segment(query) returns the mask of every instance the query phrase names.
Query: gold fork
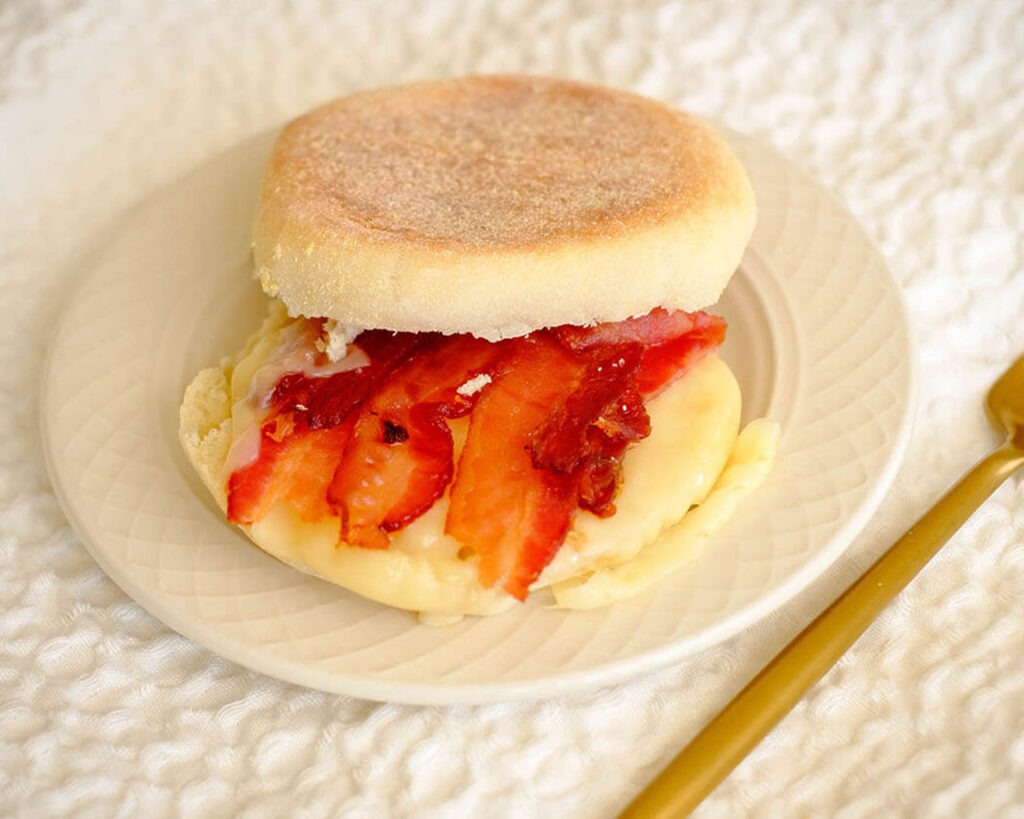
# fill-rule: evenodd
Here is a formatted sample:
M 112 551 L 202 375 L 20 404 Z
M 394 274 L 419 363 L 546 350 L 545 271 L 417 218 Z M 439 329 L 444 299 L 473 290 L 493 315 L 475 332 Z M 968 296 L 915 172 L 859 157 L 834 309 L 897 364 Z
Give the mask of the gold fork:
M 1006 371 L 991 389 L 986 400 L 989 416 L 1006 433 L 1005 443 L 975 466 L 828 608 L 798 635 L 729 703 L 625 810 L 623 819 L 663 819 L 688 815 L 837 661 L 887 605 L 901 591 L 1003 481 L 1024 464 L 1024 356 Z

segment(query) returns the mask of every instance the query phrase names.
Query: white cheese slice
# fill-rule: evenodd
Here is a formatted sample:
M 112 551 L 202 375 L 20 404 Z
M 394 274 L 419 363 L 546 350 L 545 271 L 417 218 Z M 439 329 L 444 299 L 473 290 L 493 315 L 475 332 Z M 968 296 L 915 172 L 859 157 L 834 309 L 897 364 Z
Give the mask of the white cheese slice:
M 592 609 L 637 595 L 668 574 L 677 571 L 700 556 L 710 536 L 729 520 L 744 497 L 764 482 L 774 460 L 779 436 L 778 425 L 766 419 L 758 419 L 747 426 L 739 436 L 728 463 L 706 499 L 690 511 L 677 523 L 669 527 L 635 556 L 617 565 L 599 569 L 589 575 L 556 583 L 552 589 L 558 606 L 573 609 Z

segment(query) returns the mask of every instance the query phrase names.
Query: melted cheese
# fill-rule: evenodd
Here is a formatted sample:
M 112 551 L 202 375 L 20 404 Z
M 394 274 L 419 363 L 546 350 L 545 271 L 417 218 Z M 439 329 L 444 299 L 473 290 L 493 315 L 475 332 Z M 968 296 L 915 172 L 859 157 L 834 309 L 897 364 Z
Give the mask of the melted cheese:
M 668 574 L 677 571 L 700 556 L 710 536 L 730 519 L 741 500 L 764 481 L 773 463 L 777 448 L 779 430 L 777 424 L 766 419 L 758 419 L 747 426 L 740 435 L 723 472 L 706 498 L 631 559 L 596 571 L 584 577 L 570 579 L 554 585 L 552 590 L 558 606 L 575 609 L 591 609 L 637 595 Z
M 336 518 L 314 523 L 304 523 L 287 507 L 280 505 L 251 527 L 252 538 L 266 551 L 285 562 L 349 589 L 365 597 L 408 610 L 438 614 L 492 614 L 511 607 L 517 601 L 499 589 L 483 589 L 478 582 L 475 563 L 464 561 L 427 546 L 418 554 L 400 549 L 377 550 L 338 546 L 339 523 Z

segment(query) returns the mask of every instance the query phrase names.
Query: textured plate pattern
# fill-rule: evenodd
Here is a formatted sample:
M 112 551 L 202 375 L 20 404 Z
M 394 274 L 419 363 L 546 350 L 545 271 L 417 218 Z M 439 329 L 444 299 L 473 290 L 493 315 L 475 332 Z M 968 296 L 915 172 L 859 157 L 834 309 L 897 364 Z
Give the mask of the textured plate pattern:
M 750 254 L 721 308 L 734 322 L 728 351 L 748 396 L 747 416 L 769 414 L 784 425 L 778 466 L 768 484 L 692 568 L 635 600 L 592 613 L 561 612 L 534 601 L 498 618 L 470 619 L 447 630 L 418 626 L 409 615 L 379 606 L 289 569 L 251 547 L 214 512 L 177 449 L 175 412 L 185 383 L 195 370 L 234 348 L 259 319 L 254 286 L 245 273 L 249 214 L 270 138 L 253 139 L 170 187 L 123 226 L 122 235 L 85 280 L 60 325 L 46 379 L 46 439 L 53 476 L 70 518 L 99 563 L 131 595 L 178 631 L 252 668 L 310 686 L 372 698 L 424 702 L 457 702 L 538 697 L 616 682 L 720 641 L 769 612 L 827 566 L 863 524 L 891 480 L 909 432 L 911 353 L 896 287 L 862 232 L 813 182 L 768 148 L 733 134 L 757 191 L 762 213 Z

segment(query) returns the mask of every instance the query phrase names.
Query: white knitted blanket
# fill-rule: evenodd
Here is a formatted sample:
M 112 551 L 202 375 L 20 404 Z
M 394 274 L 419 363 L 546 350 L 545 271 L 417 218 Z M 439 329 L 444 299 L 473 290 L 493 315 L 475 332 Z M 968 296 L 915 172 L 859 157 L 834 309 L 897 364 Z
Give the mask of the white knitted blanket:
M 987 385 L 1024 346 L 1024 5 L 1019 2 L 721 3 L 620 2 L 601 9 L 569 0 L 495 2 L 109 2 L 8 0 L 0 8 L 0 505 L 0 816 L 424 816 L 611 816 L 624 805 L 758 668 L 995 441 L 981 410 Z M 85 552 L 61 512 L 43 469 L 38 427 L 38 374 L 65 293 L 135 204 L 209 157 L 322 101 L 356 88 L 428 76 L 491 71 L 554 73 L 616 85 L 664 99 L 775 144 L 837 194 L 881 247 L 905 293 L 920 355 L 921 392 L 915 430 L 900 477 L 870 526 L 833 568 L 769 619 L 673 668 L 600 692 L 547 702 L 442 708 L 378 704 L 306 690 L 243 669 L 178 636 L 120 592 Z M 831 673 L 701 807 L 700 817 L 1024 816 L 1024 483 L 1018 478 L 1002 488 Z

